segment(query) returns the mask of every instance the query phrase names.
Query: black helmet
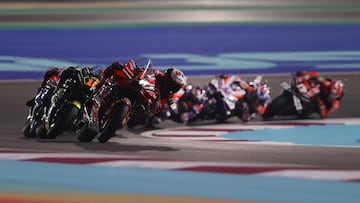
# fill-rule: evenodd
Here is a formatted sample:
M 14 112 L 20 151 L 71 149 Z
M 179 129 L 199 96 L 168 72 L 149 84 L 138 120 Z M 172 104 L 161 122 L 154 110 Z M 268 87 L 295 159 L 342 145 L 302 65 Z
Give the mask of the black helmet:
M 88 67 L 83 67 L 81 70 L 81 72 L 84 78 L 86 76 L 91 76 L 92 74 L 91 69 Z

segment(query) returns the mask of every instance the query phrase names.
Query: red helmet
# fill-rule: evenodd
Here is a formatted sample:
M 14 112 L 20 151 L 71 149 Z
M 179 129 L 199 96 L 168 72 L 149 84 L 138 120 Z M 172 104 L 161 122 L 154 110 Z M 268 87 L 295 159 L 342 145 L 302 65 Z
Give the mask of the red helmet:
M 343 91 L 344 85 L 343 81 L 337 80 L 338 81 L 333 81 L 331 85 L 331 91 L 329 97 L 332 99 L 336 99 L 341 98 L 342 94 L 343 96 Z
M 60 75 L 61 71 L 59 68 L 55 67 L 53 68 L 52 68 L 45 73 L 45 74 L 51 76 L 49 77 L 56 75 Z
M 51 69 L 46 73 L 45 74 L 48 81 L 47 80 L 47 84 L 51 86 L 56 87 L 58 82 L 59 82 L 60 78 L 59 75 L 60 77 L 61 70 L 59 68 L 55 67 Z
M 60 73 L 61 71 L 59 68 L 55 67 L 50 70 L 55 73 Z

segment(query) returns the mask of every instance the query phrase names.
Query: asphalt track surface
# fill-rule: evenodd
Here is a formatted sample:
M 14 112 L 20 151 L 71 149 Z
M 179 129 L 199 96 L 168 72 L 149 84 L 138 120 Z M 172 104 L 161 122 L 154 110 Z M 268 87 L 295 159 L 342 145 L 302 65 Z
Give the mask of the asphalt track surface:
M 238 143 L 202 142 L 183 140 L 151 139 L 139 135 L 147 129 L 140 128 L 119 130 L 116 139 L 105 144 L 95 142 L 89 143 L 79 143 L 72 133 L 63 135 L 55 140 L 40 140 L 24 138 L 21 133 L 27 111 L 24 105 L 25 101 L 33 96 L 39 84 L 39 81 L 12 81 L 0 83 L 1 98 L 0 103 L 0 148 L 45 151 L 90 153 L 125 156 L 137 155 L 146 157 L 224 163 L 242 163 L 249 162 L 261 164 L 297 164 L 316 167 L 341 168 L 351 170 L 360 170 L 360 147 L 327 147 L 290 145 L 244 144 Z M 52 3 L 32 4 L 19 3 L 15 5 L 13 1 L 7 4 L 1 4 L 2 14 L 0 20 L 2 28 L 34 26 L 53 26 L 53 24 L 71 26 L 77 26 L 77 22 L 81 23 L 102 24 L 115 24 L 147 23 L 210 23 L 217 22 L 256 23 L 273 22 L 277 23 L 330 22 L 353 23 L 360 22 L 359 1 L 285 1 L 277 0 L 270 3 L 266 1 L 221 1 L 220 6 L 218 1 L 182 1 L 164 2 L 155 1 L 152 5 L 158 8 L 154 10 L 148 9 L 146 1 L 139 1 L 135 3 L 127 1 L 104 2 L 100 5 L 92 1 L 84 6 L 83 1 L 71 2 L 70 8 L 80 9 L 69 11 L 67 15 L 58 14 L 69 8 L 69 2 L 62 3 L 54 7 Z M 360 102 L 360 97 L 358 89 L 360 77 L 358 73 L 335 73 L 328 76 L 341 79 L 347 78 L 346 93 L 341 108 L 330 117 L 335 118 L 358 118 L 360 114 L 358 106 Z M 280 92 L 279 84 L 283 81 L 288 81 L 288 75 L 263 75 L 269 82 L 273 96 Z M 209 80 L 209 76 L 195 77 L 188 78 L 195 84 L 204 84 Z M 156 127 L 161 129 L 180 126 L 170 121 L 167 121 Z M 138 200 L 137 202 L 159 201 L 159 199 Z M 231 119 L 229 123 L 238 123 L 238 119 Z M 130 8 L 134 9 L 131 13 L 125 10 Z M 175 199 L 162 199 L 167 202 Z M 243 5 L 247 9 L 238 9 Z M 253 74 L 245 77 L 252 78 Z M 258 118 L 255 122 L 262 122 Z M 94 197 L 94 203 L 98 197 Z M 9 12 L 5 10 L 11 8 Z
M 246 161 L 257 162 L 293 164 L 302 164 L 332 167 L 341 167 L 355 169 L 360 169 L 360 160 L 357 158 L 360 152 L 360 148 L 324 147 L 302 146 L 275 146 L 220 143 L 202 143 L 191 141 L 155 140 L 139 136 L 140 133 L 148 129 L 140 127 L 133 129 L 125 129 L 118 131 L 117 137 L 121 138 L 119 142 L 110 142 L 106 144 L 101 144 L 94 141 L 93 143 L 79 143 L 74 135 L 70 133 L 59 137 L 57 140 L 45 141 L 24 138 L 21 133 L 27 111 L 27 109 L 24 105 L 25 101 L 33 96 L 39 83 L 39 82 L 21 82 L 0 83 L 1 92 L 6 93 L 6 97 L 3 97 L 0 102 L 1 110 L 0 122 L 2 127 L 0 132 L 2 136 L 1 137 L 0 147 L 11 148 L 45 150 L 54 150 L 64 152 L 90 152 L 129 155 L 143 155 L 162 158 L 171 158 L 202 161 L 231 162 L 242 162 Z M 357 90 L 351 87 L 356 87 L 358 75 L 347 74 L 341 75 L 338 74 L 330 76 L 334 78 L 348 78 L 347 91 L 340 109 L 331 116 L 333 118 L 356 118 L 360 113 L 360 109 L 354 107 L 360 102 L 360 96 Z M 278 84 L 282 81 L 288 81 L 288 75 L 278 76 L 266 75 L 263 77 L 267 79 L 272 88 L 272 93 L 275 97 L 281 90 Z M 202 85 L 211 78 L 209 77 L 190 77 L 189 82 L 196 84 Z M 171 121 L 168 121 L 155 127 L 160 128 L 182 126 Z M 229 122 L 242 124 L 236 117 Z M 312 119 L 319 118 L 315 114 Z M 260 117 L 256 121 L 261 121 Z

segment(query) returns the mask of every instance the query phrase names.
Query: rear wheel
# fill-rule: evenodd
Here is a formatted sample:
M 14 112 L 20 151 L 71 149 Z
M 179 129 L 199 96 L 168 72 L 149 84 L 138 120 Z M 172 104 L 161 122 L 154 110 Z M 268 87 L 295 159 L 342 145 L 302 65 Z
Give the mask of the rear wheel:
M 113 107 L 109 116 L 107 120 L 106 120 L 98 138 L 98 141 L 102 143 L 106 142 L 114 136 L 115 136 L 116 129 L 117 130 L 125 125 L 126 121 L 126 116 L 130 108 L 127 104 L 120 102 Z

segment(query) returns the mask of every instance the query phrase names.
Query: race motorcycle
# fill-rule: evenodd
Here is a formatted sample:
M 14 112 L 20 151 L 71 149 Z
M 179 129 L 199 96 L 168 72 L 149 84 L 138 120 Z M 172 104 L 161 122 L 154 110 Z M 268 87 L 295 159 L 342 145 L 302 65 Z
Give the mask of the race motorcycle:
M 206 90 L 203 88 L 199 86 L 195 87 L 194 88 L 192 84 L 188 84 L 185 89 L 184 92 L 178 100 L 177 105 L 172 107 L 171 110 L 172 119 L 176 121 L 181 123 L 185 123 L 192 122 L 202 110 L 203 106 L 203 105 L 207 100 Z
M 141 126 L 147 128 L 152 128 L 157 125 L 165 121 L 166 120 L 171 120 L 177 122 L 181 122 L 178 113 L 179 111 L 178 106 L 179 100 L 182 96 L 184 94 L 184 90 L 181 88 L 180 90 L 173 95 L 168 104 L 166 104 L 164 109 L 159 112 L 155 114 L 148 112 L 143 112 L 142 114 L 138 114 L 135 116 L 130 117 L 130 118 L 127 123 L 127 127 L 131 129 L 135 127 L 136 126 Z
M 186 123 L 190 120 L 198 115 L 202 108 L 202 106 L 206 99 L 206 93 L 204 89 L 200 87 L 194 87 L 190 84 L 185 87 L 186 88 L 182 88 L 177 92 L 175 93 L 169 103 L 165 107 L 162 111 L 154 115 L 145 115 L 145 114 L 141 117 L 136 118 L 135 122 L 133 118 L 128 122 L 128 127 L 132 128 L 136 125 L 143 125 L 148 128 L 154 127 L 156 125 L 161 123 L 166 120 L 170 120 L 179 123 Z
M 152 81 L 155 79 L 155 75 L 147 75 L 145 74 L 151 63 L 149 60 L 142 74 L 138 75 L 132 65 L 128 63 L 123 70 L 119 70 L 118 77 L 120 77 L 121 83 L 115 82 L 113 77 L 108 78 L 93 97 L 93 105 L 90 118 L 87 124 L 83 126 L 78 135 L 78 140 L 81 142 L 91 142 L 99 133 L 98 140 L 99 142 L 104 143 L 110 140 L 114 136 L 116 131 L 126 126 L 128 119 L 134 116 L 138 113 L 148 112 L 150 109 L 149 105 L 155 97 L 155 85 Z M 87 132 L 98 132 L 96 133 L 89 133 Z M 133 84 L 139 84 L 134 86 Z M 138 85 L 142 87 L 141 89 Z
M 23 133 L 25 137 L 36 137 L 36 129 L 42 123 L 42 119 L 46 116 L 50 107 L 51 102 L 50 101 L 51 97 L 54 93 L 59 79 L 58 77 L 51 77 L 45 86 L 41 87 L 35 97 L 31 100 L 27 102 L 27 106 L 29 106 L 29 111 L 28 115 L 26 119 L 26 123 L 23 129 Z
M 97 78 L 93 77 L 84 77 L 83 79 L 77 78 L 68 78 L 65 82 L 61 90 L 56 93 L 52 98 L 58 97 L 59 100 L 56 102 L 52 102 L 48 112 L 44 118 L 42 123 L 36 130 L 36 134 L 38 138 L 54 139 L 65 131 L 70 130 L 76 131 L 82 125 L 84 125 L 84 121 L 89 117 L 88 112 L 88 107 L 86 102 L 92 94 L 95 87 L 98 82 Z
M 254 119 L 258 111 L 258 105 L 266 105 L 266 104 L 270 97 L 270 90 L 266 83 L 262 82 L 262 77 L 258 76 L 251 82 L 246 82 L 240 79 L 236 76 L 224 76 L 220 75 L 220 76 L 211 80 L 206 89 L 207 98 L 203 105 L 201 110 L 197 116 L 189 120 L 189 122 L 193 122 L 199 119 L 204 120 L 210 120 L 214 119 L 218 122 L 224 122 L 229 118 L 235 116 L 239 117 L 244 122 Z M 251 86 L 252 91 L 245 89 L 244 86 Z
M 316 100 L 318 93 L 313 94 L 310 97 L 308 93 L 310 90 L 302 83 L 297 82 L 295 75 L 292 75 L 289 83 L 285 82 L 285 81 L 280 84 L 283 89 L 282 93 L 271 101 L 267 107 L 263 115 L 263 119 L 266 120 L 271 119 L 277 116 L 295 116 L 299 118 L 306 118 L 310 116 L 310 115 L 319 111 Z

